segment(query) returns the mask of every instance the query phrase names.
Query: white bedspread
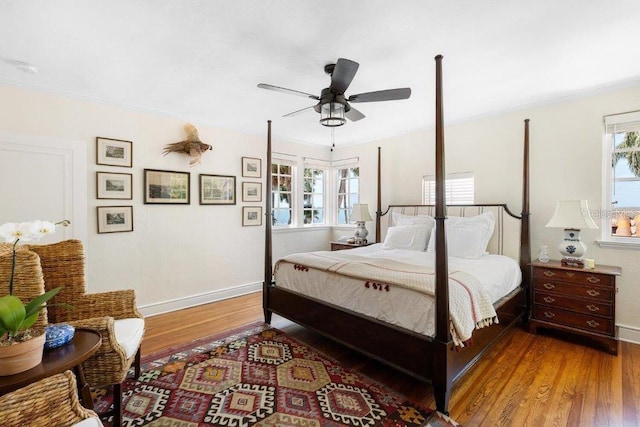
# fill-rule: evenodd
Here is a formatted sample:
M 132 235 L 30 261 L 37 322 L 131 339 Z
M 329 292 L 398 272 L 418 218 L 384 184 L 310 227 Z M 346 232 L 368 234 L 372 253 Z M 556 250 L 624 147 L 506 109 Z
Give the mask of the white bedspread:
M 285 258 L 277 263 L 275 273 L 277 286 L 292 290 L 407 329 L 432 336 L 434 336 L 435 303 L 427 282 L 425 290 L 411 286 L 397 286 L 385 287 L 381 290 L 373 288 L 374 282 L 364 287 L 363 276 L 353 275 L 344 276 L 324 271 L 321 265 L 303 271 L 296 266 L 296 258 L 290 258 L 288 263 Z M 449 272 L 453 272 L 470 284 L 450 286 L 450 305 L 452 317 L 461 310 L 460 304 L 467 304 L 467 315 L 454 321 L 454 335 L 458 344 L 469 339 L 474 328 L 491 323 L 485 319 L 486 311 L 473 313 L 470 307 L 471 297 L 465 299 L 463 294 L 469 293 L 465 286 L 472 286 L 477 282 L 480 286 L 481 299 L 494 303 L 516 288 L 521 283 L 521 273 L 517 263 L 512 258 L 496 255 L 486 255 L 478 259 L 449 258 Z M 411 263 L 413 272 L 425 273 L 433 269 L 434 262 L 432 253 L 396 249 L 392 250 L 383 250 L 381 244 L 378 244 L 342 252 L 345 258 L 358 259 L 362 257 L 371 257 L 375 259 L 388 259 L 400 266 Z M 340 252 L 318 252 L 321 263 L 330 263 L 340 259 Z M 388 276 L 386 282 L 395 283 Z M 472 275 L 476 279 L 468 279 L 467 275 Z M 381 276 L 377 282 L 385 283 Z M 476 322 L 480 315 L 482 322 Z

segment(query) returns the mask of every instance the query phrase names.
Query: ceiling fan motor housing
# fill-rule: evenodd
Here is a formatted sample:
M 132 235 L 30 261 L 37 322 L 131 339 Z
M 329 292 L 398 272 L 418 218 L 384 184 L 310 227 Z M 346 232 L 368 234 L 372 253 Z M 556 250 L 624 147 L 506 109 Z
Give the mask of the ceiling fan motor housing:
M 319 103 L 314 106 L 314 110 L 322 116 L 319 121 L 323 126 L 330 127 L 338 127 L 344 125 L 346 122 L 345 113 L 350 110 L 350 108 L 343 94 L 333 93 L 330 88 L 324 88 L 322 92 Z

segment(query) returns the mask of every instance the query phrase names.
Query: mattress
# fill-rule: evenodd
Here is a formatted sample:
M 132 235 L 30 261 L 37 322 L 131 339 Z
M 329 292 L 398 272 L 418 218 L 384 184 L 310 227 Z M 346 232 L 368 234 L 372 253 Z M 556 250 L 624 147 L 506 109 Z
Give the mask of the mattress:
M 413 289 L 394 286 L 390 291 L 372 292 L 370 287 L 363 286 L 363 280 L 311 268 L 303 271 L 295 264 L 281 260 L 277 264 L 275 271 L 276 286 L 308 296 L 399 327 L 430 336 L 435 335 L 435 301 L 433 297 Z M 500 255 L 486 254 L 476 259 L 468 259 L 449 257 L 449 272 L 460 271 L 471 275 L 478 281 L 490 300 L 495 303 L 519 286 L 521 282 L 521 271 L 517 262 L 511 258 Z M 382 249 L 382 243 L 345 251 L 352 255 L 389 259 L 397 262 L 430 268 L 434 268 L 434 254 L 430 252 L 398 249 Z M 331 256 L 338 256 L 335 251 Z

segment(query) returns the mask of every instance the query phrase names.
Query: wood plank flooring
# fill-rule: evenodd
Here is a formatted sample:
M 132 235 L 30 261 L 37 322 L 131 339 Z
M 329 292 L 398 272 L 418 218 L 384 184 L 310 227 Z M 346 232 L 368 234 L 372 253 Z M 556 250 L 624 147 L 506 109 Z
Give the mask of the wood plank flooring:
M 614 356 L 579 342 L 559 338 L 551 333 L 532 335 L 520 328 L 511 332 L 478 362 L 454 387 L 450 405 L 450 415 L 465 426 L 640 426 L 640 345 L 621 342 L 618 356 Z M 179 344 L 234 328 L 263 319 L 261 292 L 202 306 L 146 318 L 147 329 L 142 346 L 143 356 Z M 356 370 L 383 383 L 413 400 L 429 407 L 435 407 L 431 386 L 403 374 L 278 316 L 274 316 L 273 326 L 299 339 L 338 360 L 347 368 Z

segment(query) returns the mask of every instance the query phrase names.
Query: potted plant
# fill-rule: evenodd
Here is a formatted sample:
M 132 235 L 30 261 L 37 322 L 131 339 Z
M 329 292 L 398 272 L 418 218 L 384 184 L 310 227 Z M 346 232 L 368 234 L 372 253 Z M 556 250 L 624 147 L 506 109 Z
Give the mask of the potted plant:
M 36 297 L 26 304 L 13 294 L 17 246 L 19 241 L 27 241 L 38 240 L 42 237 L 55 231 L 57 225 L 67 226 L 71 223 L 67 220 L 56 223 L 44 221 L 35 221 L 23 223 L 7 223 L 0 226 L 0 237 L 12 245 L 12 256 L 11 273 L 9 283 L 9 294 L 0 297 L 0 375 L 12 375 L 32 368 L 41 362 L 45 338 L 44 330 L 33 331 L 31 327 L 37 319 L 39 312 L 45 307 L 47 302 L 57 294 L 61 288 L 56 288 Z

